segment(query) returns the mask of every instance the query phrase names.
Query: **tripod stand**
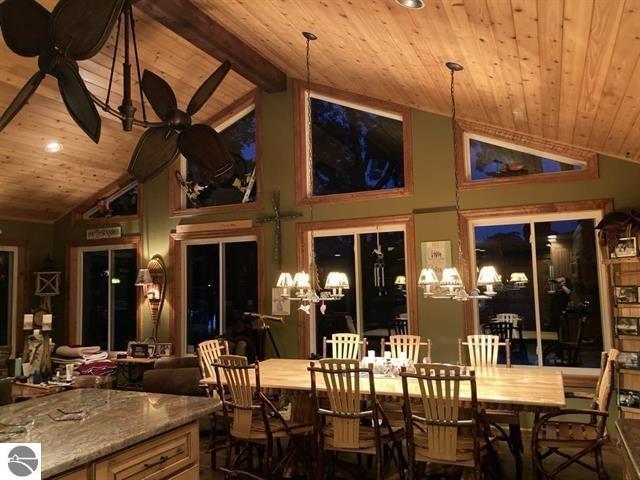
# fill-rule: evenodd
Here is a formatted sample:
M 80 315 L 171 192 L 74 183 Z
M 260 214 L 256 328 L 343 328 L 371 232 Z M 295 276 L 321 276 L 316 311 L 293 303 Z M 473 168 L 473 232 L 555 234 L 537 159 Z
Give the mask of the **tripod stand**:
M 270 326 L 266 324 L 265 320 L 272 320 L 280 323 L 284 323 L 284 319 L 280 317 L 250 312 L 243 312 L 246 317 L 256 318 L 259 320 L 258 331 L 258 342 L 256 355 L 257 359 L 261 361 L 264 360 L 266 353 L 266 344 L 267 336 L 269 340 L 277 358 L 281 358 L 279 350 L 271 331 Z

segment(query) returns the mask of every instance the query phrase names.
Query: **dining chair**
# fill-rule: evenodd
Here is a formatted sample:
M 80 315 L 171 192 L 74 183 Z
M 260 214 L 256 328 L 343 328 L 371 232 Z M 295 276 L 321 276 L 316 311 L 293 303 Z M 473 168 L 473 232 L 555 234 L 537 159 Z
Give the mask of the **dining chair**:
M 475 374 L 472 371 L 464 375 L 462 366 L 441 364 L 415 364 L 415 373 L 410 373 L 403 367 L 401 374 L 405 411 L 405 418 L 410 480 L 417 479 L 417 464 L 431 463 L 453 465 L 473 470 L 474 478 L 481 479 L 487 456 L 497 457 L 492 445 L 495 439 L 491 437 L 490 427 L 478 408 Z M 468 389 L 470 396 L 470 408 L 463 408 L 459 393 L 463 388 Z M 415 404 L 411 397 L 417 393 L 421 396 Z M 499 469 L 499 462 L 490 462 Z
M 387 345 L 389 346 L 389 350 L 392 358 L 399 358 L 403 356 L 414 363 L 419 363 L 424 358 L 426 363 L 431 363 L 431 355 L 432 343 L 430 339 L 422 343 L 420 335 L 390 335 L 389 340 L 381 339 L 381 356 L 383 356 Z M 420 347 L 425 347 L 427 356 L 420 358 Z
M 402 444 L 404 433 L 403 427 L 391 427 L 376 396 L 374 376 L 372 366 L 361 368 L 357 359 L 321 359 L 317 368 L 314 361 L 310 363 L 311 388 L 316 407 L 316 434 L 320 464 L 317 472 L 322 476 L 324 473 L 326 452 L 330 452 L 332 459 L 328 464 L 330 471 L 330 478 L 335 478 L 335 456 L 337 452 L 344 452 L 375 455 L 375 479 L 382 480 L 385 460 L 389 451 L 398 466 L 400 478 L 404 479 Z M 321 378 L 329 401 L 328 408 L 321 402 L 317 378 L 318 374 Z M 361 389 L 361 374 L 368 380 L 368 389 Z M 363 410 L 362 394 L 366 395 L 369 400 Z
M 233 355 L 221 355 L 213 365 L 218 393 L 221 400 L 223 413 L 228 420 L 225 469 L 235 472 L 240 460 L 246 453 L 250 471 L 253 466 L 253 445 L 264 447 L 266 459 L 263 472 L 266 477 L 273 477 L 294 455 L 308 463 L 305 467 L 311 469 L 308 456 L 300 454 L 297 449 L 304 443 L 300 440 L 313 432 L 313 424 L 286 420 L 261 390 L 259 363 L 249 365 L 246 357 Z M 277 465 L 274 464 L 274 446 L 279 447 L 279 439 L 289 438 L 287 454 L 282 455 Z M 234 447 L 244 443 L 244 447 L 232 464 L 231 454 Z M 259 465 L 263 458 L 258 454 Z
M 577 464 L 597 474 L 599 479 L 609 479 L 604 466 L 602 455 L 602 447 L 610 439 L 606 426 L 610 401 L 614 386 L 616 360 L 619 352 L 614 348 L 607 352 L 603 352 L 601 374 L 596 389 L 595 395 L 583 394 L 574 395 L 566 394 L 567 398 L 579 398 L 592 401 L 589 409 L 566 409 L 544 415 L 537 420 L 532 431 L 532 448 L 533 466 L 535 478 L 558 479 L 560 473 L 572 465 Z M 562 463 L 547 468 L 544 460 L 555 454 L 564 459 Z M 593 454 L 595 465 L 588 464 L 584 459 Z M 568 416 L 574 417 L 564 420 L 558 419 Z M 584 421 L 576 420 L 576 415 Z
M 525 363 L 528 363 L 528 356 L 526 348 L 526 343 L 524 340 L 521 325 L 519 326 L 511 320 L 496 320 L 482 325 L 483 334 L 488 335 L 493 335 L 499 337 L 500 342 L 505 343 L 508 339 L 511 353 L 518 352 Z M 514 350 L 513 346 L 517 344 L 517 348 Z
M 334 333 L 329 341 L 327 337 L 323 337 L 323 358 L 327 358 L 327 345 L 331 344 L 331 358 L 340 359 L 359 359 L 364 357 L 366 352 L 367 342 L 366 338 L 360 339 L 360 335 L 353 333 Z

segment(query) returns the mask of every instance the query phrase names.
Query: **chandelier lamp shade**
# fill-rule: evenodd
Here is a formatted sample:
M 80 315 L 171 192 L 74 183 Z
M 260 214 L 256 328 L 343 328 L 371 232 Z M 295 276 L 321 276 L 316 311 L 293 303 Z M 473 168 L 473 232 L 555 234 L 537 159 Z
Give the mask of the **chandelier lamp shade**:
M 424 297 L 428 297 L 434 295 L 434 288 L 439 285 L 439 281 L 435 272 L 432 268 L 423 268 L 421 272 L 419 277 L 418 284 L 423 290 Z
M 347 275 L 345 273 L 333 271 L 328 274 L 325 284 L 325 290 L 331 290 L 331 297 L 341 298 L 344 296 L 343 289 L 349 289 L 349 284 Z
M 494 284 L 502 283 L 501 282 L 500 278 L 494 266 L 483 266 L 480 271 L 477 282 L 477 285 L 486 287 L 485 295 L 490 296 L 495 296 L 497 292 L 493 288 Z
M 523 285 L 528 283 L 528 278 L 524 272 L 512 272 L 510 276 L 509 281 L 512 283 L 517 284 L 521 284 Z

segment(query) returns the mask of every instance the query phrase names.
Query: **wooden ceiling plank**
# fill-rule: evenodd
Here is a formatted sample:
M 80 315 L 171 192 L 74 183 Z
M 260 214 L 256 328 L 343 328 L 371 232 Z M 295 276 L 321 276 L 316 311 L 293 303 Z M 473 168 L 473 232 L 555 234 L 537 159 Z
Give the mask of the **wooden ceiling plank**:
M 234 70 L 250 81 L 264 90 L 272 93 L 286 90 L 286 75 L 251 47 L 210 18 L 203 14 L 191 0 L 139 0 L 136 6 L 147 14 L 197 47 L 211 56 L 222 61 L 228 60 L 232 63 Z

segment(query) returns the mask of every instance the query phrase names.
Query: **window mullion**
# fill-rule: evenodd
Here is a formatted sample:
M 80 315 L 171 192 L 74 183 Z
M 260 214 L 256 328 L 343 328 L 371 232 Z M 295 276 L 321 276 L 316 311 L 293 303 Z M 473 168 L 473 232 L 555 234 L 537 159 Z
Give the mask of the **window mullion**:
M 226 329 L 226 276 L 225 253 L 225 248 L 226 244 L 220 241 L 219 246 L 219 308 L 220 330 L 220 334 L 224 333 Z
M 540 305 L 539 287 L 538 278 L 537 257 L 536 244 L 535 240 L 536 236 L 535 231 L 535 224 L 532 220 L 530 223 L 530 232 L 529 241 L 531 249 L 532 266 L 533 280 L 534 304 L 536 331 L 536 353 L 538 362 L 538 366 L 543 366 L 542 343 L 542 335 Z
M 363 295 L 362 282 L 361 243 L 360 238 L 361 234 L 354 234 L 354 260 L 355 282 L 354 288 L 356 288 L 356 328 L 361 337 L 364 337 L 363 324 Z
M 107 350 L 113 350 L 113 343 L 112 345 L 114 324 L 113 317 L 113 310 L 112 306 L 113 302 L 112 282 L 111 284 L 112 273 L 114 269 L 114 257 L 112 249 L 108 249 L 108 268 L 107 281 L 107 310 L 108 322 L 107 326 L 108 330 L 107 343 Z

